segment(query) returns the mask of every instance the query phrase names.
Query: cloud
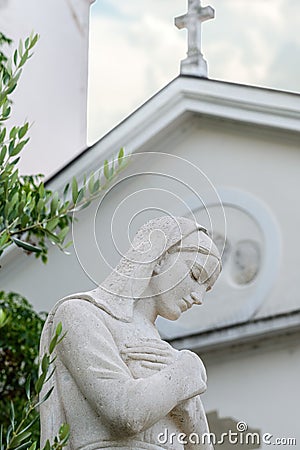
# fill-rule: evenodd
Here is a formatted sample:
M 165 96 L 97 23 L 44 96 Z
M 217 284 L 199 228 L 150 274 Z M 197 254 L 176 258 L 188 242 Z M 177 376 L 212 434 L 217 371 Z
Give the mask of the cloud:
M 117 0 L 99 0 L 92 9 L 90 57 L 89 133 L 90 143 L 110 129 L 158 90 L 178 75 L 180 60 L 186 56 L 186 32 L 175 29 L 173 18 L 185 12 L 187 2 L 183 0 L 152 0 L 146 3 L 139 0 L 128 0 L 124 3 Z M 216 19 L 203 25 L 203 51 L 209 65 L 210 78 L 289 90 L 300 88 L 296 78 L 299 71 L 299 56 L 300 35 L 297 30 L 300 11 L 299 0 L 210 0 L 201 4 L 210 4 L 216 9 Z
M 144 14 L 139 21 L 123 21 L 119 19 L 106 16 L 92 18 L 91 22 L 89 100 L 89 141 L 92 142 L 102 134 L 110 129 L 179 73 L 179 62 L 185 53 L 185 40 L 170 28 L 166 27 L 164 22 L 150 14 Z

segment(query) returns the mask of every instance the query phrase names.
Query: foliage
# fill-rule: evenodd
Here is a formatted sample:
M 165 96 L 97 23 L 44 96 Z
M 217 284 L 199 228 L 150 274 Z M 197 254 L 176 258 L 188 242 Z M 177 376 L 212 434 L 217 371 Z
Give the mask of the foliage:
M 2 72 L 6 70 L 6 65 L 8 57 L 0 50 L 0 72 Z M 0 49 L 2 45 L 6 44 L 10 45 L 12 42 L 12 40 L 6 37 L 4 34 L 0 32 Z
M 85 178 L 81 187 L 75 177 L 66 185 L 61 197 L 58 192 L 53 192 L 45 187 L 42 175 L 20 176 L 17 166 L 20 158 L 20 153 L 28 142 L 29 123 L 25 122 L 22 126 L 13 126 L 8 132 L 5 122 L 11 115 L 11 103 L 10 96 L 16 87 L 24 65 L 32 55 L 32 50 L 38 39 L 38 35 L 31 34 L 24 42 L 20 41 L 18 48 L 14 51 L 12 59 L 8 59 L 1 52 L 0 67 L 0 256 L 7 247 L 14 245 L 20 247 L 28 253 L 33 253 L 46 263 L 49 243 L 53 244 L 65 251 L 70 243 L 65 244 L 65 239 L 68 233 L 74 212 L 87 207 L 94 198 L 98 196 L 125 165 L 124 150 L 120 150 L 117 159 L 110 162 L 105 161 L 103 169 L 97 177 L 93 174 Z M 0 44 L 10 41 L 0 34 Z
M 27 300 L 21 296 L 15 293 L 6 293 L 2 291 L 0 294 L 0 395 L 1 399 L 0 422 L 8 428 L 10 421 L 10 404 L 13 400 L 15 411 L 15 415 L 18 419 L 21 415 L 26 400 L 25 393 L 25 382 L 27 377 L 30 376 L 33 384 L 37 381 L 38 373 L 38 358 L 39 340 L 44 322 L 44 315 L 37 314 Z M 35 435 L 38 436 L 40 424 L 36 423 L 34 431 Z M 33 413 L 32 416 L 37 415 Z
M 38 419 L 37 408 L 48 399 L 52 392 L 53 388 L 47 391 L 45 395 L 40 399 L 39 396 L 45 383 L 53 376 L 55 369 L 53 366 L 54 360 L 53 353 L 57 345 L 60 343 L 64 336 L 62 336 L 62 326 L 60 322 L 57 327 L 50 343 L 48 351 L 44 355 L 39 365 L 39 376 L 34 384 L 34 393 L 32 393 L 30 376 L 26 379 L 25 390 L 27 401 L 25 407 L 23 408 L 22 415 L 19 419 L 16 418 L 14 402 L 11 402 L 10 415 L 10 424 L 7 429 L 1 425 L 0 440 L 0 450 L 35 450 L 38 446 L 37 442 L 34 438 L 33 433 L 34 427 Z M 61 450 L 67 443 L 69 436 L 69 426 L 66 424 L 62 424 L 59 431 L 52 444 L 48 440 L 45 445 L 43 450 Z

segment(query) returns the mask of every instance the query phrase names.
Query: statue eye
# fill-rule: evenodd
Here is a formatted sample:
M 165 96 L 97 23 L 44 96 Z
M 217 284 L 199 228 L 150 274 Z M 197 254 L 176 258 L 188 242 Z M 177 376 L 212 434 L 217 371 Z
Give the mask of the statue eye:
M 191 278 L 196 281 L 199 281 L 200 275 L 201 277 L 201 272 L 199 268 L 195 266 L 193 266 L 190 273 L 191 274 Z

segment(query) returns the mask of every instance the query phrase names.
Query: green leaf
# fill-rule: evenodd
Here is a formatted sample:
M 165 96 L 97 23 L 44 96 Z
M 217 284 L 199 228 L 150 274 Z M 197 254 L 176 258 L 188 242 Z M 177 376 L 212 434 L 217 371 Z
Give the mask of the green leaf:
M 54 386 L 52 386 L 52 387 L 45 395 L 35 406 L 36 407 L 40 406 L 43 403 L 49 398 L 54 388 Z
M 42 373 L 39 377 L 35 384 L 35 388 L 36 394 L 40 394 L 41 391 L 47 374 L 47 372 L 42 372 Z
M 13 58 L 15 66 L 17 65 L 17 61 L 18 55 L 17 49 L 16 51 L 15 49 Z
M 45 191 L 44 184 L 43 182 L 41 183 L 40 184 L 38 190 L 40 197 L 42 197 L 42 199 L 45 195 Z
M 57 326 L 55 331 L 55 335 L 58 337 L 61 335 L 62 331 L 62 324 L 60 321 Z
M 115 160 L 113 159 L 111 163 L 111 167 L 109 172 L 110 174 L 110 178 L 112 178 L 114 173 L 114 168 Z
M 24 432 L 28 430 L 36 423 L 39 418 L 37 415 L 29 424 L 28 422 L 28 425 L 21 431 Z
M 30 399 L 30 393 L 31 379 L 31 375 L 28 375 L 27 380 L 26 378 L 25 388 L 26 396 L 29 401 Z
M 14 149 L 9 151 L 9 153 L 11 157 L 15 156 L 20 153 L 26 144 L 28 143 L 29 139 L 28 137 L 27 139 L 20 142 L 14 147 Z
M 94 185 L 92 194 L 97 193 L 99 191 L 100 187 L 100 180 L 96 180 Z
M 18 128 L 14 126 L 10 131 L 9 136 L 10 140 L 13 139 L 15 139 L 18 131 Z
M 13 448 L 15 448 L 21 444 L 22 442 L 30 437 L 31 437 L 32 432 L 30 431 L 22 431 L 22 432 L 18 434 L 13 437 L 10 443 L 10 447 Z
M 52 199 L 50 209 L 50 213 L 51 215 L 55 215 L 55 214 L 57 210 L 59 201 L 58 196 L 58 192 L 55 192 Z
M 37 443 L 38 442 L 34 441 L 28 450 L 36 450 Z
M 11 436 L 12 429 L 11 424 L 8 428 L 6 435 L 6 441 L 7 445 L 9 444 L 10 440 L 10 434 Z
M 0 236 L 0 248 L 8 242 L 10 237 L 8 231 L 4 231 Z
M 84 187 L 83 187 L 79 190 L 76 203 L 80 203 L 84 196 Z
M 20 57 L 22 57 L 23 53 L 23 43 L 21 39 L 19 41 L 18 52 Z
M 59 438 L 61 441 L 65 439 L 65 438 L 69 436 L 70 428 L 70 427 L 67 423 L 63 423 L 65 424 L 62 424 L 59 430 Z
M 41 364 L 42 370 L 43 372 L 47 372 L 47 371 L 49 367 L 49 356 L 46 354 L 45 354 L 42 359 L 42 363 Z
M 118 155 L 118 164 L 121 165 L 122 163 L 122 161 L 124 157 L 124 148 L 122 147 L 119 152 Z
M 53 218 L 47 222 L 46 229 L 51 232 L 52 231 L 56 228 L 59 222 L 59 218 L 53 217 L 55 218 Z
M 103 169 L 104 175 L 106 179 L 109 179 L 110 177 L 109 165 L 108 160 L 105 160 L 104 163 Z
M 25 228 L 25 227 L 28 223 L 30 219 L 30 218 L 27 214 L 23 214 L 21 218 L 21 227 L 24 228 Z
M 6 152 L 7 150 L 6 146 L 4 146 L 1 151 L 0 154 L 0 165 L 2 165 L 5 157 L 6 156 Z
M 9 211 L 12 211 L 14 209 L 15 205 L 17 202 L 19 198 L 19 194 L 17 191 L 13 196 L 9 203 Z
M 13 242 L 19 247 L 20 247 L 29 252 L 39 253 L 42 252 L 42 248 L 33 245 L 25 241 L 21 241 L 20 239 L 13 237 L 12 238 Z
M 49 353 L 52 354 L 55 348 L 57 343 L 58 337 L 56 334 L 51 340 L 50 342 L 49 349 Z
M 3 128 L 0 134 L 0 142 L 1 144 L 4 140 L 6 135 L 6 130 L 7 132 L 6 128 Z
M 94 173 L 92 173 L 89 179 L 88 185 L 89 191 L 92 195 L 94 191 L 95 178 L 94 180 Z
M 5 324 L 7 317 L 6 313 L 1 307 L 0 309 L 0 328 Z
M 4 119 L 7 119 L 9 116 L 11 111 L 11 107 L 9 106 L 7 106 L 3 112 L 2 114 Z
M 22 67 L 25 63 L 27 60 L 29 56 L 28 54 L 28 50 L 26 50 L 21 58 L 21 59 L 19 63 L 19 67 Z
M 54 243 L 55 244 L 60 244 L 60 240 L 58 236 L 50 231 L 46 228 L 44 230 L 48 237 L 50 241 Z
M 61 230 L 58 235 L 59 238 L 61 242 L 63 242 L 65 238 L 68 233 L 70 228 L 68 227 L 70 226 L 67 226 Z
M 73 243 L 73 241 L 69 241 L 64 247 L 64 249 L 66 249 L 70 247 Z
M 76 204 L 76 203 L 78 196 L 78 185 L 77 181 L 75 177 L 73 177 L 72 182 L 72 199 L 74 204 Z
M 10 164 L 15 165 L 19 162 L 20 158 L 21 157 L 19 157 L 14 160 L 10 162 L 12 163 Z
M 53 375 L 56 370 L 56 367 L 54 367 L 48 376 L 45 380 L 45 383 L 51 379 Z
M 31 443 L 31 441 L 28 441 L 24 443 L 23 444 L 16 447 L 13 447 L 14 450 L 27 450 Z
M 18 169 L 16 169 L 14 173 L 12 175 L 10 179 L 10 184 L 11 186 L 15 184 L 17 181 L 19 176 Z M 18 195 L 18 192 L 17 193 Z
M 69 183 L 67 183 L 64 189 L 63 194 L 64 200 L 67 196 L 68 191 L 69 189 L 69 185 L 70 187 Z
M 41 197 L 38 201 L 36 208 L 37 213 L 40 214 L 42 211 L 45 205 L 45 203 L 43 199 Z
M 35 45 L 37 42 L 39 38 L 39 35 L 37 34 L 35 34 L 32 40 L 29 48 L 32 49 Z
M 51 448 L 49 440 L 47 440 L 45 445 L 43 449 L 44 450 L 51 450 Z
M 15 411 L 13 402 L 11 400 L 10 405 L 10 410 L 11 408 L 10 414 L 10 418 L 12 429 L 13 430 L 14 430 L 15 424 Z
M 23 126 L 19 129 L 18 134 L 19 139 L 22 139 L 24 137 L 28 130 L 29 124 L 27 123 L 25 123 L 24 126 Z

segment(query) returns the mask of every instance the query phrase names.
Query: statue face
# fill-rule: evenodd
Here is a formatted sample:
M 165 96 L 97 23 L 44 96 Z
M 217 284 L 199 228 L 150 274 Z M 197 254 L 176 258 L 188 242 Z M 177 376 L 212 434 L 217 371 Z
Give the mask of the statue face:
M 211 289 L 219 275 L 221 270 L 219 262 L 217 258 L 211 255 L 205 255 L 194 250 L 199 246 L 199 243 L 207 248 L 211 248 L 211 252 L 215 255 L 219 256 L 218 250 L 212 242 L 209 237 L 201 233 L 201 242 L 198 241 L 197 231 L 182 240 L 182 244 L 183 250 L 168 255 L 163 262 L 159 275 L 153 277 L 150 282 L 149 286 L 154 294 L 154 298 L 157 314 L 169 320 L 175 320 L 179 318 L 182 313 L 196 304 L 201 305 L 206 292 Z

